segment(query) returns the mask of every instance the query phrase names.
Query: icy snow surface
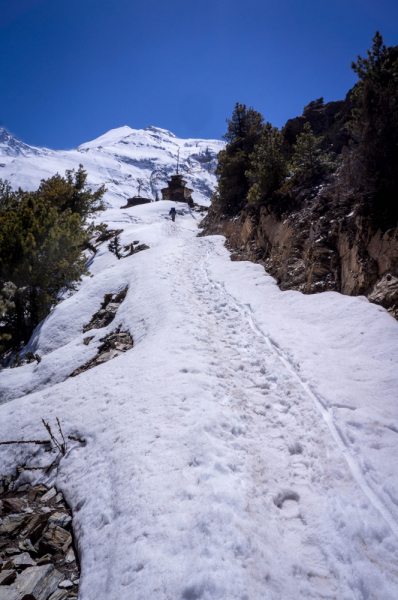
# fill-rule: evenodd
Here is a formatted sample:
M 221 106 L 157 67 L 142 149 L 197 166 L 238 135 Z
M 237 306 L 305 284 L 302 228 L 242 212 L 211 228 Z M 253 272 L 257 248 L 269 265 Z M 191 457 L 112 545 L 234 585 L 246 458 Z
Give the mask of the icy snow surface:
M 398 412 L 397 393 L 398 323 L 383 309 L 360 299 L 332 293 L 304 296 L 297 292 L 281 292 L 261 266 L 246 262 L 231 262 L 221 236 L 197 238 L 199 215 L 180 203 L 175 224 L 167 214 L 174 203 L 164 201 L 129 209 L 109 208 L 103 217 L 111 228 L 124 229 L 120 239 L 125 245 L 137 239 L 151 248 L 118 261 L 104 243 L 90 262 L 91 277 L 85 277 L 77 293 L 63 301 L 36 330 L 28 348 L 42 355 L 42 362 L 1 371 L 0 440 L 44 438 L 41 416 L 53 424 L 58 416 L 66 434 L 86 439 L 86 446 L 72 441 L 57 471 L 48 477 L 37 471 L 23 473 L 20 479 L 55 485 L 71 504 L 82 570 L 80 600 L 296 600 L 309 599 L 362 600 L 395 600 L 398 596 Z M 69 374 L 95 356 L 100 338 L 120 326 L 135 338 L 132 350 L 71 379 Z M 104 294 L 130 288 L 110 326 L 83 334 L 82 329 L 101 305 Z M 1 446 L 1 474 L 15 472 L 15 466 L 28 460 L 31 466 L 48 464 L 49 458 L 40 448 Z M 93 334 L 94 338 L 87 347 L 82 340 Z

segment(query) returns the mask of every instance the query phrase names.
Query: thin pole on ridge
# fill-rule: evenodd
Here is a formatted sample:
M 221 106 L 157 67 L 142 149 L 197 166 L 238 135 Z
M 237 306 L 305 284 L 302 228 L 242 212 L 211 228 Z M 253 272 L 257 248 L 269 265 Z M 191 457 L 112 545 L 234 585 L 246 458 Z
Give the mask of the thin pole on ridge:
M 177 176 L 179 173 L 179 148 L 178 150 L 177 165 Z

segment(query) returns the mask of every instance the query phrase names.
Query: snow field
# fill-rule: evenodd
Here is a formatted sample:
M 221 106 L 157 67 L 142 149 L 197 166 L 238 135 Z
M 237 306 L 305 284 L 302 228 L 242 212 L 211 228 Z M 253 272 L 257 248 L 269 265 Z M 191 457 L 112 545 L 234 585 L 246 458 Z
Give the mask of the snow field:
M 122 210 L 107 210 L 106 220 L 111 228 L 123 228 L 122 243 L 139 240 L 151 249 L 118 261 L 103 243 L 89 266 L 93 277 L 85 277 L 77 293 L 62 302 L 36 330 L 29 348 L 43 356 L 42 362 L 0 373 L 2 439 L 42 437 L 41 416 L 53 422 L 58 415 L 66 433 L 87 439 L 85 447 L 73 441 L 58 470 L 46 479 L 34 471 L 20 477 L 58 486 L 72 506 L 82 568 L 81 593 L 82 600 L 166 599 L 197 600 L 301 599 L 390 600 L 398 596 L 397 489 L 396 439 L 398 428 L 396 396 L 397 324 L 385 311 L 360 299 L 330 293 L 311 296 L 281 291 L 259 265 L 231 262 L 222 237 L 197 238 L 197 217 L 181 204 L 175 224 L 168 217 L 171 201 Z M 99 339 L 120 325 L 133 335 L 135 346 L 125 354 L 69 380 L 68 374 L 95 355 Z M 109 327 L 82 334 L 82 327 L 98 309 L 105 294 L 129 286 L 129 292 Z M 3 473 L 12 471 L 28 450 L 9 446 L 1 450 Z M 47 464 L 48 456 L 35 448 L 32 464 Z M 96 335 L 87 347 L 82 343 L 86 335 Z

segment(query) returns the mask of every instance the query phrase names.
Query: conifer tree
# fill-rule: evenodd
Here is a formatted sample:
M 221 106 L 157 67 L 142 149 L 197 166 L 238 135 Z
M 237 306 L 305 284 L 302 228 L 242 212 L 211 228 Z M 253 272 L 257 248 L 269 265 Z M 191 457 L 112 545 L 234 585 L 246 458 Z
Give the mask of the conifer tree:
M 231 119 L 226 119 L 228 126 L 227 132 L 223 137 L 227 142 L 226 148 L 218 154 L 218 164 L 215 172 L 219 179 L 217 189 L 212 198 L 213 204 L 217 211 L 235 215 L 243 206 L 246 201 L 250 185 L 247 174 L 250 169 L 250 157 L 259 138 L 263 125 L 263 116 L 251 107 L 248 110 L 245 104 L 236 103 Z
M 0 341 L 0 352 L 27 342 L 33 330 L 59 301 L 63 292 L 75 289 L 77 283 L 86 272 L 83 248 L 97 227 L 87 223 L 87 217 L 103 209 L 102 198 L 105 190 L 102 186 L 95 194 L 86 189 L 86 174 L 81 166 L 75 178 L 71 170 L 65 179 L 57 175 L 42 183 L 36 192 L 25 192 L 20 189 L 13 192 L 7 182 L 0 181 L 0 294 L 1 298 Z M 74 204 L 68 203 L 71 198 L 75 200 Z
M 363 195 L 372 210 L 384 218 L 389 225 L 395 225 L 398 217 L 398 48 L 386 48 L 381 35 L 378 30 L 373 38 L 373 45 L 367 52 L 367 59 L 358 55 L 358 60 L 351 65 L 359 80 L 353 91 L 353 99 L 356 105 L 351 126 L 357 141 L 350 153 L 346 151 L 343 172 L 346 182 Z
M 324 173 L 329 169 L 332 169 L 334 165 L 330 153 L 322 153 L 322 148 L 323 137 L 315 137 L 310 125 L 307 121 L 302 133 L 297 136 L 296 143 L 293 147 L 293 153 L 290 168 L 296 178 L 303 180 Z
M 71 170 L 67 170 L 64 178 L 58 174 L 46 180 L 42 180 L 39 188 L 35 194 L 46 200 L 48 200 L 57 207 L 58 212 L 62 212 L 68 209 L 73 213 L 79 214 L 83 223 L 84 223 L 97 212 L 105 209 L 102 198 L 105 192 L 105 186 L 101 185 L 94 193 L 87 185 L 87 173 L 84 169 L 81 163 L 77 171 Z
M 282 152 L 283 136 L 282 132 L 267 122 L 261 132 L 259 142 L 254 148 L 255 151 L 250 155 L 251 167 L 247 174 L 249 180 L 252 184 L 248 195 L 248 201 L 254 204 L 260 202 L 264 202 L 271 194 L 279 189 L 288 173 L 286 158 Z

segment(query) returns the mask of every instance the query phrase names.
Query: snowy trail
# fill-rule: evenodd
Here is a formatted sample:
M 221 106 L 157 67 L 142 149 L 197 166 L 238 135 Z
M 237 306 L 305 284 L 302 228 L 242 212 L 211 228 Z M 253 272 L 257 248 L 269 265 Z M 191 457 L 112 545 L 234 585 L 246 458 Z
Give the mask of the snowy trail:
M 206 271 L 206 276 L 209 282 L 219 289 L 226 299 L 239 311 L 242 316 L 249 324 L 253 332 L 258 336 L 265 340 L 268 346 L 278 357 L 287 370 L 300 384 L 308 395 L 314 402 L 328 427 L 330 432 L 338 447 L 343 454 L 354 478 L 362 490 L 389 525 L 398 539 L 398 526 L 397 511 L 393 512 L 384 504 L 380 490 L 375 491 L 366 479 L 355 459 L 351 454 L 344 438 L 334 420 L 334 416 L 323 403 L 321 398 L 313 391 L 308 383 L 302 379 L 292 363 L 284 354 L 282 350 L 273 343 L 269 336 L 265 335 L 254 321 L 250 305 L 241 305 L 223 289 L 222 285 L 213 282 Z
M 220 285 L 210 277 L 207 268 L 208 250 L 199 257 L 197 249 L 191 254 L 191 261 L 186 260 L 188 253 L 185 246 L 183 253 L 185 260 L 177 260 L 175 266 L 176 272 L 185 274 L 185 278 L 180 285 L 185 290 L 189 290 L 191 277 L 195 277 L 194 292 L 183 302 L 194 307 L 191 314 L 206 314 L 206 319 L 214 315 L 219 317 L 207 335 L 208 339 L 215 339 L 223 342 L 217 349 L 219 369 L 222 364 L 230 364 L 227 377 L 224 373 L 217 375 L 224 381 L 218 386 L 224 399 L 217 398 L 218 402 L 236 407 L 230 400 L 235 394 L 238 381 L 242 386 L 238 406 L 250 412 L 254 411 L 256 415 L 265 416 L 263 397 L 257 398 L 256 410 L 253 406 L 258 390 L 262 396 L 271 388 L 270 381 L 274 382 L 281 378 L 289 382 L 289 389 L 280 388 L 279 395 L 283 412 L 288 412 L 292 406 L 292 387 L 301 402 L 300 386 L 313 402 L 325 421 L 330 433 L 328 454 L 333 453 L 333 440 L 343 454 L 353 477 L 374 506 L 381 514 L 396 536 L 398 532 L 396 517 L 384 504 L 380 496 L 368 484 L 353 456 L 349 452 L 329 412 L 307 382 L 302 379 L 286 356 L 254 322 L 249 305 L 243 306 Z M 294 503 L 299 503 L 300 495 L 289 487 L 292 480 L 288 478 L 284 483 L 288 488 L 283 488 L 273 496 L 273 502 L 279 509 L 289 505 L 293 516 L 302 520 L 302 515 Z M 301 442 L 293 442 L 289 448 L 289 453 L 295 457 L 294 461 L 297 468 L 297 455 L 304 451 Z M 207 311 L 193 304 L 199 297 L 207 307 Z M 249 375 L 244 364 L 252 354 L 253 358 Z M 319 490 L 320 501 L 327 496 L 327 489 Z M 324 560 L 320 560 L 322 574 L 325 575 L 327 568 Z M 293 423 L 291 436 L 297 435 L 296 423 Z M 244 414 L 239 417 L 245 421 L 252 417 Z M 321 472 L 324 468 L 319 463 L 315 471 Z M 313 524 L 314 529 L 320 528 L 321 523 Z M 330 592 L 337 588 L 331 582 Z M 231 355 L 228 348 L 232 348 L 236 351 Z M 225 330 L 225 320 L 230 321 Z M 353 495 L 357 495 L 358 490 L 352 490 Z M 231 317 L 231 312 L 240 315 Z M 316 578 L 316 573 L 308 576 Z M 268 351 L 263 347 L 265 341 Z M 279 418 L 276 425 L 280 428 Z M 319 540 L 316 545 L 319 552 Z M 232 382 L 225 384 L 225 379 Z M 312 413 L 311 422 L 315 421 Z
M 81 599 L 138 600 L 288 599 L 389 600 L 398 597 L 397 488 L 395 430 L 398 417 L 394 391 L 397 382 L 393 362 L 398 355 L 396 322 L 367 303 L 333 294 L 310 297 L 281 292 L 258 265 L 230 262 L 221 237 L 197 238 L 196 216 L 187 211 L 173 223 L 166 217 L 170 203 L 165 202 L 127 212 L 108 212 L 110 227 L 123 226 L 122 243 L 138 238 L 152 249 L 117 262 L 103 246 L 89 267 L 95 277 L 85 279 L 79 292 L 56 308 L 35 337 L 35 348 L 44 356 L 41 364 L 2 372 L 0 382 L 6 403 L 1 406 L 2 437 L 40 435 L 40 417 L 60 418 L 67 432 L 87 438 L 86 448 L 74 445 L 48 482 L 61 487 L 72 506 L 82 566 Z M 94 355 L 99 338 L 120 324 L 131 331 L 136 345 L 128 353 L 72 379 L 66 376 Z M 82 326 L 98 308 L 104 294 L 129 284 L 129 293 L 108 329 L 92 330 L 96 337 L 88 347 L 83 344 Z M 8 448 L 3 454 L 5 468 L 12 469 L 24 450 Z M 358 331 L 352 341 L 349 337 L 359 324 L 368 323 L 369 340 Z M 353 346 L 362 360 L 351 379 L 353 361 Z M 364 381 L 364 374 L 372 369 L 375 383 Z M 330 327 L 325 316 L 325 305 L 334 319 Z M 45 461 L 39 450 L 35 460 Z

